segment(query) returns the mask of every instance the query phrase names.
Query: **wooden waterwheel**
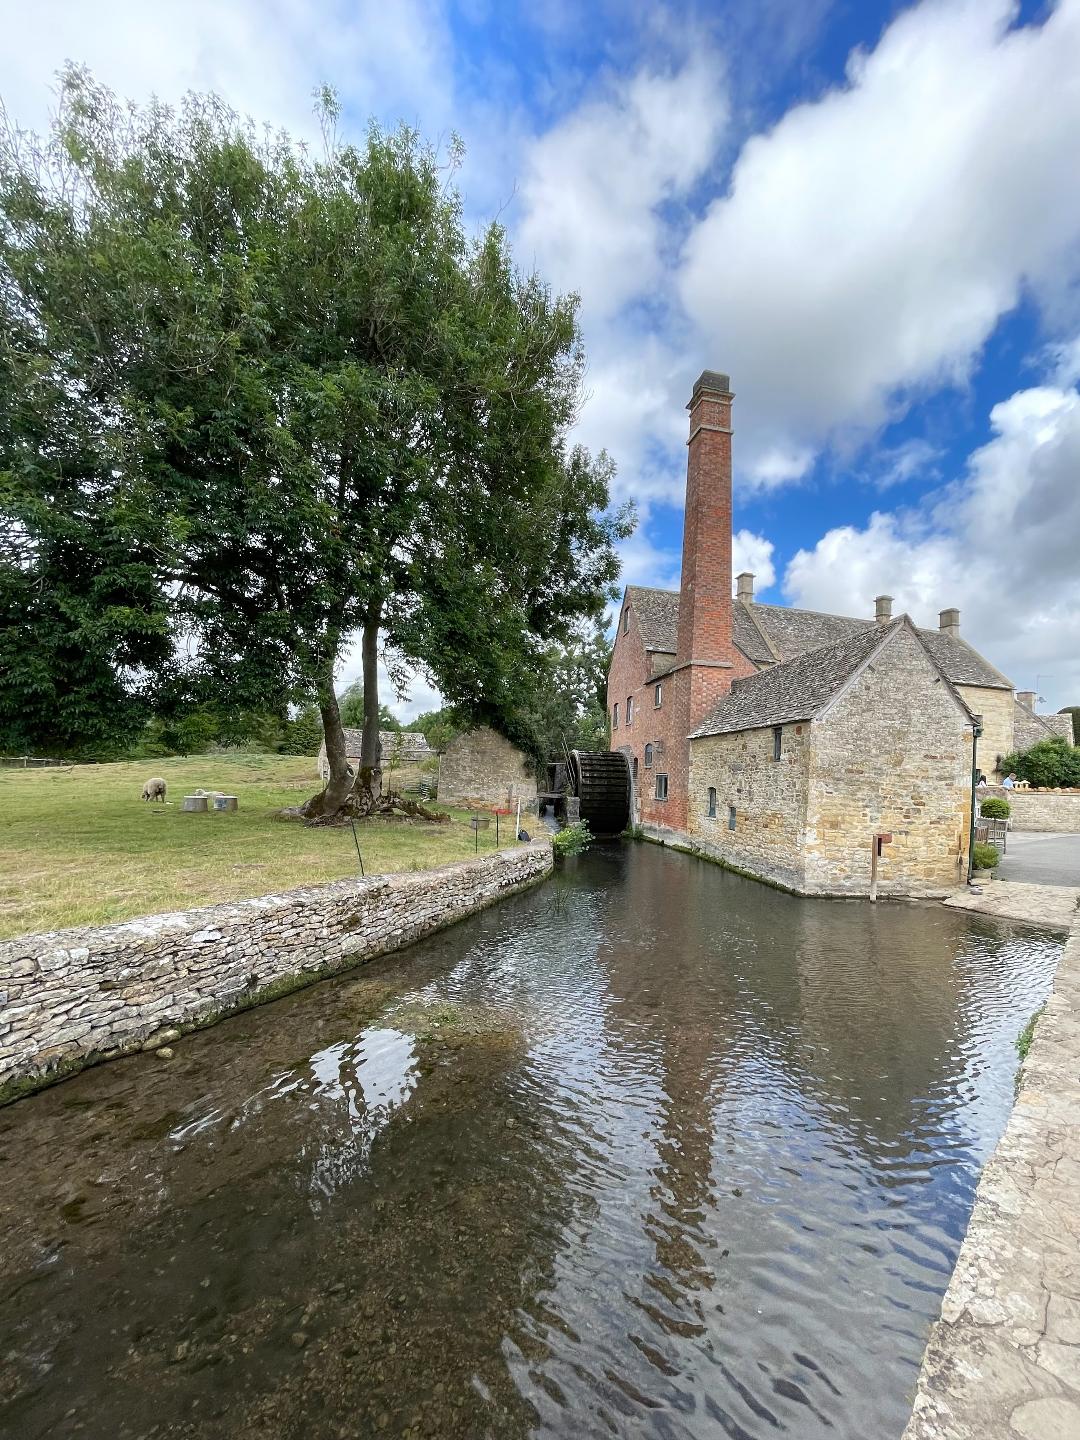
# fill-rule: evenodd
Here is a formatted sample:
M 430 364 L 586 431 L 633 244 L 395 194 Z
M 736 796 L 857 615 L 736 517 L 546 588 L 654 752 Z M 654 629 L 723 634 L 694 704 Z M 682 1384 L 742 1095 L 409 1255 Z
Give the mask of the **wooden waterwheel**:
M 621 834 L 629 825 L 631 800 L 631 773 L 627 757 L 620 752 L 591 752 L 574 750 L 570 752 L 568 774 L 572 791 L 580 800 L 580 818 L 587 822 L 593 835 L 610 837 Z

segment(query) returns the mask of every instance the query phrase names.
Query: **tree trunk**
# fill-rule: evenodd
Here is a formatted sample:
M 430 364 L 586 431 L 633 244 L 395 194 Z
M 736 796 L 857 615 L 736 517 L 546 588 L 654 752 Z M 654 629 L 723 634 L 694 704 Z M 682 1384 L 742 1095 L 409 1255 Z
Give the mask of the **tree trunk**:
M 362 634 L 362 677 L 364 701 L 364 718 L 359 769 L 353 789 L 362 815 L 370 810 L 381 793 L 378 670 L 378 636 L 381 608 L 370 611 L 365 621 Z
M 323 734 L 330 774 L 324 789 L 301 806 L 301 814 L 309 819 L 333 816 L 339 812 L 351 793 L 354 778 L 349 769 L 344 735 L 334 685 L 334 661 L 331 655 L 317 689 L 317 699 L 323 726 Z

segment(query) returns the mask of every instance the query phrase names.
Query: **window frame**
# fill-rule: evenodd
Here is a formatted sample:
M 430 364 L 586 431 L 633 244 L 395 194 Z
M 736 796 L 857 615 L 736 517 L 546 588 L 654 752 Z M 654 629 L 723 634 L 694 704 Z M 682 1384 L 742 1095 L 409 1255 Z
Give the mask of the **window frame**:
M 662 708 L 662 682 L 656 682 L 654 688 L 654 709 Z
M 716 787 L 710 786 L 707 792 L 707 805 L 706 818 L 714 819 L 717 818 L 717 792 Z
M 773 760 L 778 761 L 782 759 L 783 749 L 783 725 L 776 725 L 772 727 L 773 743 Z
M 665 801 L 668 797 L 668 774 L 665 772 L 655 772 L 654 798 L 658 801 Z M 661 783 L 663 792 L 661 795 Z
M 626 699 L 625 714 L 625 724 L 626 728 L 631 728 L 633 723 L 633 696 L 629 695 Z
M 735 831 L 737 815 L 736 814 L 736 806 L 728 804 L 728 831 Z
M 628 604 L 624 609 L 623 613 L 622 628 L 622 632 L 624 635 L 628 633 L 629 619 L 630 609 Z
M 654 749 L 652 742 L 645 744 L 644 751 L 644 769 L 653 769 Z
M 619 702 L 613 702 L 612 717 L 612 730 L 617 730 L 619 727 Z

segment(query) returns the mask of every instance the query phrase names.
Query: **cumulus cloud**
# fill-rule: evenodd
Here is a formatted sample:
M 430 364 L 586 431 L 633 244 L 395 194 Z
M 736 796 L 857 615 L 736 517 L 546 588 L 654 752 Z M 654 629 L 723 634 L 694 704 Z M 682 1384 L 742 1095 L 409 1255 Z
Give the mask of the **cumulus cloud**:
M 188 89 L 218 91 L 240 112 L 312 139 L 317 132 L 310 99 L 315 85 L 334 82 L 361 125 L 369 115 L 444 125 L 451 112 L 452 83 L 447 65 L 448 37 L 442 7 L 433 0 L 401 0 L 390 7 L 371 0 L 325 0 L 317 6 L 287 0 L 155 0 L 114 0 L 102 5 L 43 0 L 8 17 L 0 60 L 0 94 L 10 115 L 24 126 L 42 130 L 54 103 L 52 88 L 55 72 L 68 60 L 89 66 L 95 77 L 127 98 L 146 100 L 152 93 L 173 102 Z
M 775 582 L 776 574 L 773 560 L 774 544 L 762 536 L 743 528 L 733 533 L 732 548 L 733 594 L 735 589 L 735 578 L 739 573 L 748 571 L 755 576 L 755 594 L 759 594 Z
M 1080 132 L 1080 0 L 1060 0 L 1041 25 L 1015 27 L 1017 6 L 1008 0 L 925 0 L 893 21 L 874 50 L 851 55 L 845 85 L 788 111 L 771 132 L 750 138 L 737 159 L 727 193 L 714 201 L 687 241 L 680 277 L 683 305 L 700 326 L 705 351 L 731 375 L 740 397 L 740 456 L 750 479 L 768 489 L 804 474 L 820 447 L 869 434 L 923 388 L 963 383 L 997 322 L 1028 291 L 1058 288 L 1077 276 L 1080 233 L 1080 187 L 1076 183 L 1077 136 Z
M 663 279 L 673 231 L 662 207 L 685 198 L 711 161 L 727 114 L 721 68 L 715 56 L 703 51 L 678 69 L 661 73 L 645 69 L 611 84 L 605 97 L 582 105 L 536 141 L 527 157 L 520 193 L 519 254 L 526 263 L 533 261 L 557 288 L 581 293 L 587 320 L 604 319 L 632 300 L 650 294 Z
M 1022 688 L 1039 688 L 1053 707 L 1080 701 L 1080 571 L 1075 554 L 1080 527 L 1080 392 L 1048 383 L 1017 392 L 991 410 L 992 440 L 971 454 L 965 475 L 912 511 L 875 514 L 865 528 L 840 527 L 827 532 L 812 550 L 799 550 L 787 568 L 783 589 L 795 604 L 842 613 L 872 615 L 874 595 L 887 592 L 920 623 L 935 627 L 939 610 L 957 605 L 962 611 L 962 634 Z

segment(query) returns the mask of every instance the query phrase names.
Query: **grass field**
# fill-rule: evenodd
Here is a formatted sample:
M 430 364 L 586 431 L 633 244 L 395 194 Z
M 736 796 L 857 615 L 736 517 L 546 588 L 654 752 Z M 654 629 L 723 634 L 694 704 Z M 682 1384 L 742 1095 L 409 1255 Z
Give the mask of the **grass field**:
M 275 810 L 300 803 L 320 787 L 312 758 L 238 753 L 57 769 L 0 769 L 0 939 L 27 931 L 112 922 L 145 914 L 252 896 L 357 874 L 357 858 L 351 828 L 316 828 L 273 819 Z M 473 855 L 475 835 L 459 811 L 450 826 L 388 820 L 357 824 L 366 873 L 420 869 Z M 179 806 L 183 796 L 201 787 L 238 795 L 240 809 L 234 813 L 184 813 Z M 167 779 L 169 805 L 143 803 L 140 798 L 143 781 L 157 774 Z M 477 836 L 482 850 L 495 848 L 495 826 Z M 510 821 L 501 839 L 507 844 L 513 827 Z

